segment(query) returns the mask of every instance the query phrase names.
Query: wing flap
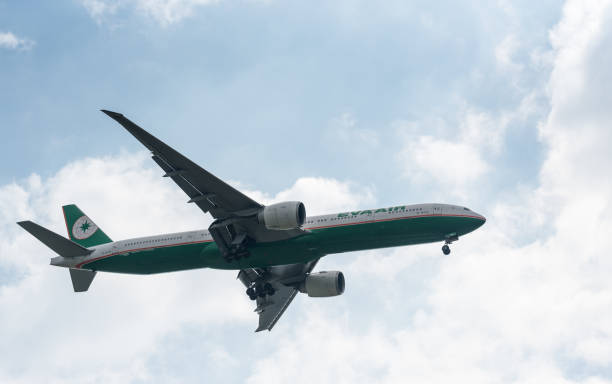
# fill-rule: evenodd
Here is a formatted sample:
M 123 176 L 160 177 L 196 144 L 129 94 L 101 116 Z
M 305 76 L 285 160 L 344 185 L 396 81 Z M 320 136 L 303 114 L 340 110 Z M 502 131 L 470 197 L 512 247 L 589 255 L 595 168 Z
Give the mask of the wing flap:
M 256 332 L 266 330 L 270 331 L 275 325 L 294 299 L 298 292 L 297 286 L 305 277 L 309 273 L 313 270 L 319 259 L 305 263 L 277 266 L 261 269 L 254 268 L 241 270 L 238 277 L 246 287 L 250 287 L 253 283 L 271 283 L 275 291 L 273 295 L 269 295 L 262 298 L 258 297 L 256 301 L 257 306 L 255 310 L 259 317 L 259 322 Z
M 152 158 L 160 167 L 165 172 L 164 176 L 169 177 L 183 190 L 190 199 L 189 201 L 194 201 L 198 207 L 204 212 L 209 212 L 217 207 L 205 201 L 195 201 L 199 196 L 202 196 L 202 192 L 187 180 L 184 176 L 188 173 L 185 171 L 173 168 L 161 158 L 154 154 Z M 215 212 L 219 215 L 222 215 L 221 212 Z
M 273 284 L 275 291 L 274 295 L 257 299 L 257 309 L 255 310 L 259 315 L 259 325 L 255 332 L 266 330 L 270 331 L 288 307 L 297 294 L 297 289 L 280 284 Z

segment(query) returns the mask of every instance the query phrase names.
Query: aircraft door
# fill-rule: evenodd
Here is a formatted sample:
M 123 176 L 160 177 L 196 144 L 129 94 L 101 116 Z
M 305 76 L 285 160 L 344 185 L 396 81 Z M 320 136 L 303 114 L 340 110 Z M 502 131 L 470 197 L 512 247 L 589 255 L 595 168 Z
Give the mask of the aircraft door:
M 441 212 L 440 205 L 438 204 L 426 204 L 421 207 L 421 209 L 419 213 L 421 215 L 427 215 L 440 214 Z
M 440 204 L 431 204 L 431 208 L 430 206 L 431 212 L 427 213 L 429 214 L 436 215 L 440 215 L 445 213 L 444 210 L 444 206 Z

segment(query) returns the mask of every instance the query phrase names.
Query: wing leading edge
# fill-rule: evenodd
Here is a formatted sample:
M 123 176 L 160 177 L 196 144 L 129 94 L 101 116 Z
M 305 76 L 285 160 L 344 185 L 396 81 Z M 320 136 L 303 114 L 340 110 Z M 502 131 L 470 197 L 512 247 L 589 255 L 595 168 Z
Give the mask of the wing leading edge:
M 235 216 L 246 216 L 253 213 L 262 208 L 260 204 L 224 182 L 146 131 L 119 113 L 106 110 L 101 111 L 116 121 L 152 152 L 152 158 L 165 172 L 164 176 L 170 178 L 188 195 L 190 203 L 194 203 L 205 212 L 210 212 L 213 217 L 219 219 Z

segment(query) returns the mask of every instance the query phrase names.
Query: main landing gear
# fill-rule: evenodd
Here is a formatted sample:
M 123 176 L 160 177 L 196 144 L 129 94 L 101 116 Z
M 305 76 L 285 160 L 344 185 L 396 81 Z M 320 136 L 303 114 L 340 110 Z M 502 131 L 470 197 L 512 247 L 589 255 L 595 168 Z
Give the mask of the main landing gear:
M 209 232 L 227 263 L 237 260 L 237 261 L 244 257 L 245 258 L 250 256 L 250 253 L 247 248 L 250 242 L 250 240 L 246 233 L 237 233 L 237 232 L 235 227 L 231 220 L 217 220 L 210 225 Z
M 445 243 L 442 247 L 442 251 L 444 255 L 448 255 L 452 252 L 449 246 L 452 242 L 458 240 L 458 236 L 455 232 L 451 234 L 445 236 Z
M 255 284 L 247 289 L 246 293 L 251 300 L 256 300 L 258 297 L 263 298 L 267 296 L 271 296 L 275 294 L 275 290 L 269 282 L 264 284 Z

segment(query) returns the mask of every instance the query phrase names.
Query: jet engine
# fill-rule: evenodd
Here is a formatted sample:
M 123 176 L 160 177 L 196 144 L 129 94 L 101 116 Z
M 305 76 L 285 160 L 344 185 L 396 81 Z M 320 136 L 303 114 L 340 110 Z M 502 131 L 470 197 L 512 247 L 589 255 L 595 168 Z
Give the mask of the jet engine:
M 307 294 L 311 297 L 328 297 L 340 295 L 344 292 L 345 286 L 345 281 L 343 273 L 339 271 L 323 271 L 309 274 L 300 287 L 300 291 Z
M 306 213 L 304 204 L 296 201 L 284 202 L 266 206 L 259 212 L 258 217 L 259 222 L 263 223 L 267 229 L 274 230 L 286 230 L 298 228 L 305 223 Z

